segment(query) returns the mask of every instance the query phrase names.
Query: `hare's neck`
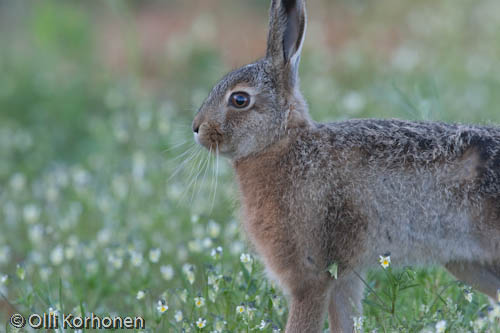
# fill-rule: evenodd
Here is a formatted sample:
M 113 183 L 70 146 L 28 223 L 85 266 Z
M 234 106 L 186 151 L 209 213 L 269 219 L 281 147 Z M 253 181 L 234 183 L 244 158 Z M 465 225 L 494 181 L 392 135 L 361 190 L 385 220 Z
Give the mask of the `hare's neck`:
M 251 156 L 232 162 L 235 169 L 239 187 L 242 195 L 243 206 L 248 208 L 256 206 L 260 206 L 259 202 L 263 200 L 270 200 L 272 196 L 282 184 L 280 184 L 283 180 L 282 174 L 284 171 L 280 164 L 289 149 L 288 142 L 279 142 L 256 156 Z M 272 197 L 272 200 L 278 200 L 279 198 Z

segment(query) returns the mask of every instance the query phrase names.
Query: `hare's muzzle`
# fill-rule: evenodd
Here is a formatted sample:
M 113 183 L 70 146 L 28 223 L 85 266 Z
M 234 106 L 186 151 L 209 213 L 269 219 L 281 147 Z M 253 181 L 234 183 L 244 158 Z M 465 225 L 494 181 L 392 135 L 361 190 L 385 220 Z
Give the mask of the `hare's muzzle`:
M 206 148 L 214 151 L 219 148 L 222 142 L 222 133 L 218 124 L 208 121 L 204 121 L 203 117 L 200 113 L 194 119 L 192 127 L 195 141 Z

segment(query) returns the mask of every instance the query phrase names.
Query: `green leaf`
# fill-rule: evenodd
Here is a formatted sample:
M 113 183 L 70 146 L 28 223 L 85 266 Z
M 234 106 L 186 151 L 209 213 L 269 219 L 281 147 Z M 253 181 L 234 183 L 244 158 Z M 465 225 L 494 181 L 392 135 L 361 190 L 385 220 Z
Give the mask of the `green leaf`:
M 329 266 L 327 271 L 328 271 L 333 278 L 336 279 L 338 278 L 338 264 L 334 262 Z

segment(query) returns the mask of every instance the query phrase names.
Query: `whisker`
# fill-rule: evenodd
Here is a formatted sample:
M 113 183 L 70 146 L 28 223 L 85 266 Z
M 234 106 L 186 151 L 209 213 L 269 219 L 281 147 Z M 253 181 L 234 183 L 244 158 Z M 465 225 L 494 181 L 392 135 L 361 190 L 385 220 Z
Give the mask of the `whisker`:
M 205 184 L 205 180 L 207 175 L 207 172 L 209 167 L 209 163 L 212 159 L 212 147 L 210 147 L 210 151 L 208 155 L 209 159 L 207 161 L 206 168 L 205 166 L 205 171 L 203 174 L 203 178 L 201 182 L 200 186 L 198 189 L 198 193 L 196 193 L 196 196 L 200 195 L 201 189 Z
M 214 157 L 212 165 L 212 178 L 211 182 L 210 187 L 211 192 L 209 198 L 212 197 L 212 190 L 214 189 L 215 177 L 215 172 L 216 172 L 215 168 L 216 158 Z M 210 210 L 211 213 L 212 209 L 212 207 Z M 213 202 L 213 198 L 211 201 Z M 217 147 L 216 150 L 217 152 Z
M 179 165 L 174 172 L 167 180 L 167 182 L 171 180 L 174 177 L 182 170 L 183 170 L 184 165 L 185 165 L 192 160 L 195 156 L 199 156 L 199 155 L 201 151 L 201 146 L 200 148 L 199 146 L 197 151 L 195 146 L 193 151 L 191 151 L 191 155 L 187 158 L 181 163 Z
M 189 183 L 188 184 L 184 189 L 182 192 L 177 204 L 180 205 L 181 202 L 184 197 L 188 192 L 191 185 L 193 181 L 197 176 L 195 176 L 196 169 L 200 166 L 203 160 L 204 159 L 199 157 L 203 155 L 203 149 L 200 148 L 195 154 L 194 158 L 189 159 L 192 161 L 190 169 L 189 174 L 187 177 Z
M 191 143 L 192 145 L 196 144 L 192 142 L 188 142 L 191 140 L 186 140 L 180 143 L 178 143 L 164 150 L 163 153 L 165 153 L 172 150 L 182 146 L 188 143 Z
M 195 175 L 193 179 L 192 178 L 186 188 L 181 197 L 181 199 L 183 199 L 185 195 L 186 195 L 193 184 L 194 183 L 196 182 L 199 176 L 203 170 L 203 168 L 206 163 L 202 163 L 204 162 L 204 160 L 202 157 L 198 163 L 197 168 L 198 169 L 199 169 L 198 173 Z
M 199 168 L 203 160 L 202 156 L 201 158 L 199 157 L 203 155 L 202 154 L 201 149 L 198 155 L 197 156 L 195 161 L 194 159 L 194 163 L 191 164 L 191 166 L 188 177 L 187 178 L 189 183 L 193 178 L 191 177 L 193 177 L 196 171 L 197 167 Z
M 170 160 L 173 161 L 177 160 L 181 158 L 187 154 L 191 152 L 196 151 L 196 144 L 193 144 L 193 146 L 189 147 L 186 151 L 175 157 Z
M 194 198 L 194 194 L 196 191 L 196 187 L 198 180 L 200 174 L 202 173 L 206 166 L 209 156 L 207 156 L 207 160 L 203 159 L 202 160 L 203 163 L 200 163 L 200 165 L 198 168 L 200 169 L 198 173 L 194 179 L 193 178 L 194 182 L 192 185 L 192 189 L 190 202 L 192 202 Z
M 203 176 L 202 181 L 198 190 L 197 196 L 198 196 L 205 182 L 205 180 L 208 168 L 209 168 L 209 163 L 212 158 L 212 149 L 210 146 L 210 150 L 208 156 L 207 162 L 205 166 L 205 170 Z
M 215 176 L 215 187 L 212 202 L 210 212 L 213 209 L 216 195 L 217 191 L 218 179 L 219 159 L 219 152 L 218 145 L 217 143 L 216 150 L 216 155 L 215 159 L 216 163 Z

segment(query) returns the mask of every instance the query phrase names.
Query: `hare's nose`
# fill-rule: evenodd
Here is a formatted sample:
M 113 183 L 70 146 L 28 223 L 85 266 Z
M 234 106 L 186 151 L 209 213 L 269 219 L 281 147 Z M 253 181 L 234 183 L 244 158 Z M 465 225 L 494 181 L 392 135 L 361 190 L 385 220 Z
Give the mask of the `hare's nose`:
M 194 133 L 198 133 L 199 131 L 199 125 L 195 124 L 193 124 L 193 131 Z
M 197 115 L 193 121 L 192 125 L 192 129 L 194 133 L 198 133 L 199 131 L 199 129 L 203 121 L 201 114 Z

